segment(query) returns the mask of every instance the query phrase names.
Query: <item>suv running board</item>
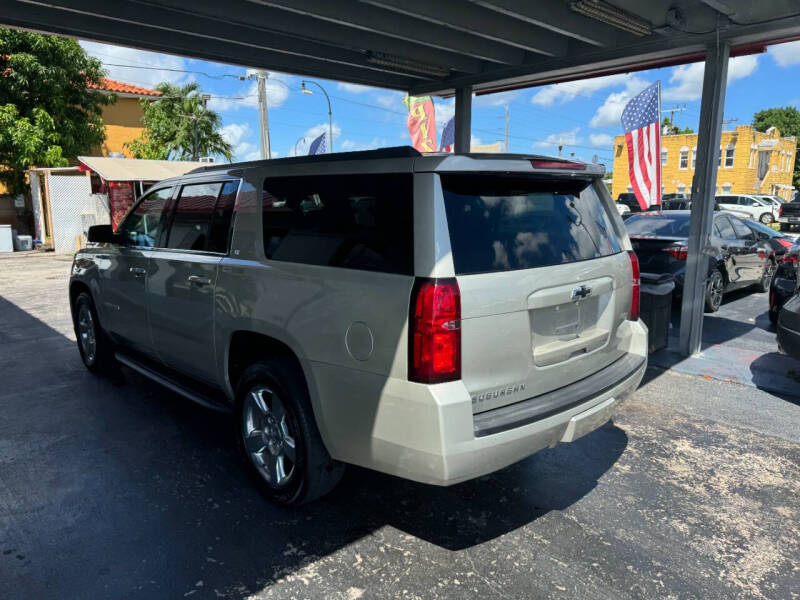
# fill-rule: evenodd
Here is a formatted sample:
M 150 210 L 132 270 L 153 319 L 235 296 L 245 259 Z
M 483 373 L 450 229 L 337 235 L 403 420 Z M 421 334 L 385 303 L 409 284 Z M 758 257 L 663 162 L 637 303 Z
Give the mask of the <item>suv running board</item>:
M 199 385 L 188 380 L 184 381 L 182 376 L 169 374 L 121 352 L 116 352 L 115 357 L 120 363 L 178 394 L 208 409 L 228 413 L 232 412 L 231 406 L 208 393 L 199 389 Z

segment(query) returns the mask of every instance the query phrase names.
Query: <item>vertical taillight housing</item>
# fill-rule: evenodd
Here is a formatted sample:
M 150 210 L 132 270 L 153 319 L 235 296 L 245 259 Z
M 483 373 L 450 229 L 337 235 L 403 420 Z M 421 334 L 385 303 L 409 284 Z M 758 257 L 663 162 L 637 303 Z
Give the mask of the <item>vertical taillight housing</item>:
M 634 251 L 627 251 L 631 262 L 632 276 L 631 301 L 628 319 L 632 321 L 635 321 L 639 319 L 640 309 L 640 273 L 638 257 L 636 255 Z
M 461 317 L 460 294 L 457 282 L 454 278 L 440 279 L 432 279 L 418 278 L 415 282 L 411 296 L 410 309 L 409 353 L 409 380 L 424 383 L 437 383 L 461 379 Z

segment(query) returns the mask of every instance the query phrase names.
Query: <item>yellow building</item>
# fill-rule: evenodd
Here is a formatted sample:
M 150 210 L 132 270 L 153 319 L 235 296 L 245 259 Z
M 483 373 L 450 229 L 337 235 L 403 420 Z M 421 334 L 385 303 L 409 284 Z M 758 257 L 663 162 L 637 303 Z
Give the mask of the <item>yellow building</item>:
M 93 154 L 101 156 L 108 156 L 113 153 L 119 153 L 131 158 L 130 152 L 123 145 L 140 136 L 143 130 L 142 118 L 143 114 L 140 99 L 145 98 L 156 98 L 162 94 L 157 91 L 108 79 L 104 79 L 100 86 L 91 86 L 105 93 L 114 94 L 117 98 L 116 102 L 103 107 L 102 117 L 105 128 L 105 139 L 101 147 L 93 149 Z
M 735 130 L 722 132 L 716 190 L 716 194 L 761 194 L 776 195 L 788 200 L 792 197 L 792 181 L 796 156 L 797 141 L 796 137 L 781 137 L 779 131 L 773 127 L 764 133 L 755 131 L 751 126 L 738 126 Z M 683 193 L 690 195 L 695 170 L 698 134 L 662 135 L 661 167 L 662 171 L 662 193 Z M 626 142 L 624 135 L 615 137 L 612 194 L 615 200 L 622 193 L 633 191 L 630 183 Z

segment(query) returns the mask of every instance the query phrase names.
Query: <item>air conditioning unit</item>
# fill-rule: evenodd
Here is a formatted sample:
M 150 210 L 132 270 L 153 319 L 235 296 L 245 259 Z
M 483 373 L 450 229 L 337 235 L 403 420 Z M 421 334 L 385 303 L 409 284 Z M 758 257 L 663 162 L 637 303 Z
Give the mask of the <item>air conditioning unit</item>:
M 211 156 L 204 156 L 206 157 L 201 157 L 199 158 L 199 162 L 204 163 L 213 163 L 215 162 L 215 158 Z

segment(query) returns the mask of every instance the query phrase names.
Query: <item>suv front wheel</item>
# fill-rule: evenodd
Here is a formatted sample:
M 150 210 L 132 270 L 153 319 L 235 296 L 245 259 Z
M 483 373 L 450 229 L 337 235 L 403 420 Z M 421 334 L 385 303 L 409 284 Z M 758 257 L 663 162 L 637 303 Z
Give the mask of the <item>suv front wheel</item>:
M 239 447 L 261 491 L 273 502 L 283 505 L 293 505 L 309 502 L 331 491 L 340 480 L 345 466 L 332 459 L 324 445 L 315 422 L 305 382 L 296 365 L 290 360 L 276 359 L 254 364 L 244 372 L 238 386 L 237 400 L 238 412 L 237 439 Z
M 114 364 L 113 348 L 110 341 L 101 327 L 95 306 L 89 293 L 81 292 L 76 297 L 73 307 L 73 314 L 74 328 L 81 359 L 88 370 L 94 373 L 103 373 L 111 370 Z

